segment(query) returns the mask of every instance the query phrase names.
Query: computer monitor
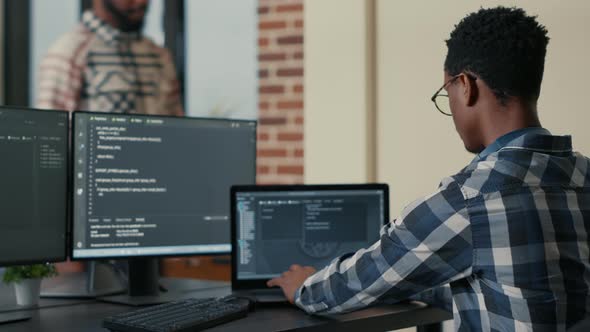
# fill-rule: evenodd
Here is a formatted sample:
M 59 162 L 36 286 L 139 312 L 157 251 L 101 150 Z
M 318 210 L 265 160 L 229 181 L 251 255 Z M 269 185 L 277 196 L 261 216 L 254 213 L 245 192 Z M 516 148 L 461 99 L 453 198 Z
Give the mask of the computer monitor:
M 267 281 L 278 276 L 293 264 L 323 268 L 335 258 L 371 246 L 379 239 L 381 227 L 389 220 L 389 190 L 386 184 L 337 184 L 332 185 L 284 185 L 262 186 L 234 186 L 231 191 L 232 223 L 232 289 L 245 289 L 266 288 Z
M 146 260 L 139 258 L 204 254 L 226 254 L 231 251 L 230 236 L 230 213 L 229 194 L 231 186 L 237 184 L 251 184 L 255 183 L 256 133 L 256 121 L 80 112 L 73 114 L 73 200 L 72 259 L 134 258 L 129 261 L 130 294 L 135 295 L 153 294 L 157 289 L 157 282 L 146 279 L 146 275 L 153 275 L 157 272 L 152 259 Z
M 61 261 L 65 260 L 67 251 L 66 247 L 68 187 L 68 112 L 0 107 L 0 196 L 0 266 L 7 266 Z

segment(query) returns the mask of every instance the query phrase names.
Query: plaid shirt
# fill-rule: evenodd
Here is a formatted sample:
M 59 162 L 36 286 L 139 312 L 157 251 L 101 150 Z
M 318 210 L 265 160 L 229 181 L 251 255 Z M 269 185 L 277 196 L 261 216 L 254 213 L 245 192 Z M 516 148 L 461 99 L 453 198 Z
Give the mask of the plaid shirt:
M 500 146 L 497 151 L 475 159 L 458 174 L 444 179 L 435 194 L 416 201 L 403 210 L 401 217 L 382 228 L 380 240 L 369 248 L 334 260 L 331 264 L 307 279 L 295 295 L 296 304 L 309 313 L 326 314 L 350 311 L 381 301 L 401 301 L 441 285 L 450 284 L 455 327 L 459 331 L 521 331 L 526 330 L 563 331 L 585 317 L 590 310 L 590 270 L 588 232 L 590 228 L 590 194 L 589 159 L 571 150 L 571 136 L 552 136 L 548 133 L 528 132 Z
M 91 11 L 86 11 L 77 27 L 60 38 L 51 46 L 40 67 L 37 108 L 73 110 L 85 110 L 120 113 L 138 113 L 168 115 L 183 115 L 179 91 L 179 85 L 171 56 L 168 51 L 137 33 L 126 33 L 116 29 L 100 19 Z

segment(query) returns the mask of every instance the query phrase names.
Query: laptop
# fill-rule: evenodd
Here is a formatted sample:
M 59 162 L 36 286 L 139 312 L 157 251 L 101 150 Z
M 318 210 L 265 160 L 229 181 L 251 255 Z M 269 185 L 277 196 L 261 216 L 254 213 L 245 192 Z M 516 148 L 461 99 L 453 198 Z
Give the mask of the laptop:
M 232 186 L 231 191 L 232 290 L 233 294 L 246 297 L 260 303 L 268 302 L 273 303 L 287 301 L 279 287 L 270 289 L 266 285 L 266 281 L 279 276 L 293 264 L 312 266 L 319 270 L 328 264 L 335 258 L 370 246 L 378 240 L 381 227 L 389 221 L 389 193 L 387 184 L 342 184 L 338 185 L 310 185 Z

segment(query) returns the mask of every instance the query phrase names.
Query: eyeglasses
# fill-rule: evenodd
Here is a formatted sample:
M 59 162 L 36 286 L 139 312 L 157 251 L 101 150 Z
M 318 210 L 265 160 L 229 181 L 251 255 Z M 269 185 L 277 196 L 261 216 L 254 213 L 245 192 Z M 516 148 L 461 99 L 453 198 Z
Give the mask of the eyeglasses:
M 477 80 L 477 77 L 469 73 L 463 72 L 452 77 L 439 88 L 434 94 L 431 98 L 431 100 L 435 105 L 438 111 L 447 116 L 452 116 L 450 108 L 449 97 L 447 93 L 441 93 L 445 87 L 453 82 L 462 75 L 465 75 L 468 79 Z
M 450 110 L 449 97 L 444 88 L 462 75 L 460 74 L 454 76 L 446 82 L 437 90 L 431 98 L 431 102 L 432 101 L 439 112 L 447 116 L 453 116 Z M 444 91 L 444 93 L 440 92 Z

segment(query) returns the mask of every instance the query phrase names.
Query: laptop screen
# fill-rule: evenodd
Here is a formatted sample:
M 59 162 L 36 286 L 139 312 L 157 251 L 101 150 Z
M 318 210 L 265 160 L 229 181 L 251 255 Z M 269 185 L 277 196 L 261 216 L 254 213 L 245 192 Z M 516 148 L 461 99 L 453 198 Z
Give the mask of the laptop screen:
M 386 204 L 388 204 L 387 186 L 377 185 L 373 188 L 353 185 L 346 188 L 329 189 L 335 186 L 289 186 L 292 190 L 236 191 L 233 196 L 235 232 L 235 263 L 237 280 L 257 280 L 274 278 L 294 264 L 313 266 L 318 269 L 328 264 L 336 257 L 368 247 L 378 240 L 381 227 L 388 219 Z

